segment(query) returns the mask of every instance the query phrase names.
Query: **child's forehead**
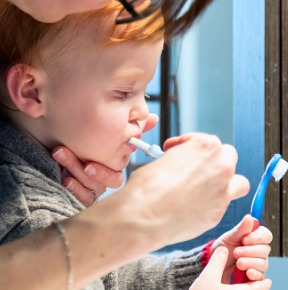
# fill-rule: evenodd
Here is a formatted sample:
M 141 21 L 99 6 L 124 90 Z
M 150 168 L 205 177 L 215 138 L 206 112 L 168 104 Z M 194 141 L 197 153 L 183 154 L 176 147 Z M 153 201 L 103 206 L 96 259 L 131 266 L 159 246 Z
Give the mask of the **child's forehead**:
M 55 57 L 58 55 L 65 57 L 65 55 L 69 55 L 69 52 L 79 51 L 79 53 L 84 50 L 88 53 L 96 54 L 109 57 L 117 52 L 117 57 L 120 58 L 130 52 L 137 53 L 141 55 L 141 50 L 143 50 L 143 47 L 148 47 L 148 50 L 154 50 L 154 44 L 164 43 L 164 39 L 163 37 L 143 39 L 139 40 L 117 41 L 111 40 L 110 35 L 100 30 L 90 26 L 86 25 L 80 29 L 66 30 L 71 33 L 66 33 L 64 28 L 62 32 L 57 38 L 52 39 L 48 37 L 42 44 L 43 51 L 48 52 L 48 55 L 51 54 Z M 142 56 L 145 58 L 145 55 Z

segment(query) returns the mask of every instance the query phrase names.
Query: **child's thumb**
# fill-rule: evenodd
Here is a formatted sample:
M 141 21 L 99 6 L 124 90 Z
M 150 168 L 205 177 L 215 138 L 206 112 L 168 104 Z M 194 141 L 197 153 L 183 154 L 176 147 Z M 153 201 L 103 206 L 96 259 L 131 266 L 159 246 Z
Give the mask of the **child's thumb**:
M 222 246 L 217 248 L 216 249 L 213 254 L 209 261 L 209 262 L 203 271 L 201 275 L 201 276 L 205 275 L 208 279 L 213 279 L 213 281 L 221 283 L 222 277 L 228 258 L 229 250 L 225 247 Z
M 254 223 L 254 218 L 250 215 L 248 214 L 244 216 L 244 217 L 239 223 L 238 225 L 234 227 L 230 235 L 232 235 L 234 241 L 241 241 L 243 238 L 245 236 L 253 231 Z

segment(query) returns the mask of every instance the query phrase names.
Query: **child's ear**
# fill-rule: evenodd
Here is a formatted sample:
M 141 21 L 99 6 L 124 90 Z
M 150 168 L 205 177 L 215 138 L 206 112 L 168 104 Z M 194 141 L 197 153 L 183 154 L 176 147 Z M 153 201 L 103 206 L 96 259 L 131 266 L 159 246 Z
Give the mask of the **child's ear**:
M 31 66 L 24 64 L 17 64 L 10 68 L 7 75 L 6 82 L 7 90 L 11 99 L 11 100 L 18 109 L 20 111 L 30 116 L 30 117 L 37 118 L 43 116 L 43 104 L 40 99 L 38 94 L 39 90 L 37 86 L 38 86 L 39 71 L 35 68 Z

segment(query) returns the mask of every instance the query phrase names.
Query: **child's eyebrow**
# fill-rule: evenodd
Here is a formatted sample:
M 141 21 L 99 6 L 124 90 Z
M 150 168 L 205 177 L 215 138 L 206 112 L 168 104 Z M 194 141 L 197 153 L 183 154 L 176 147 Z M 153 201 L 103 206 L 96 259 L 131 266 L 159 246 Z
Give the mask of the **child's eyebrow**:
M 126 80 L 138 78 L 144 75 L 144 71 L 140 69 L 133 69 L 129 70 L 124 70 L 116 72 L 113 76 L 116 79 L 114 80 L 121 79 L 128 79 Z

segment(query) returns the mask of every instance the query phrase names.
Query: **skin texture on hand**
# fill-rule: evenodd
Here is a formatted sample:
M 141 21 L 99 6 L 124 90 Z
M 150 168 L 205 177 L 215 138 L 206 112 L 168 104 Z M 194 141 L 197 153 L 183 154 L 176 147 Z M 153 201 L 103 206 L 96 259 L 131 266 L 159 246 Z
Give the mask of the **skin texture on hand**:
M 167 234 L 169 237 L 174 236 L 172 240 L 166 241 L 169 243 L 175 243 L 196 237 L 215 226 L 219 223 L 231 201 L 247 194 L 249 190 L 249 183 L 247 179 L 242 176 L 235 174 L 235 170 L 237 161 L 237 154 L 234 148 L 228 145 L 224 145 L 214 136 L 198 133 L 187 135 L 184 140 L 180 138 L 178 140 L 174 138 L 173 143 L 165 153 L 164 156 L 153 162 L 138 169 L 134 173 L 129 179 L 125 187 L 129 189 L 129 187 L 138 188 L 135 192 L 135 196 L 130 196 L 136 206 L 140 206 L 139 211 L 144 212 L 145 218 L 149 217 L 153 220 L 152 225 L 158 219 L 159 225 L 159 229 L 152 231 L 155 236 L 155 240 L 160 239 Z M 168 233 L 170 228 L 173 234 Z M 177 231 L 174 226 L 177 224 Z
M 205 290 L 209 289 L 218 290 L 267 290 L 271 289 L 272 281 L 267 279 L 261 281 L 251 282 L 243 284 L 231 285 L 226 285 L 221 283 L 223 272 L 225 269 L 228 258 L 229 252 L 227 248 L 221 246 L 216 249 L 208 264 L 196 281 L 192 285 L 189 290 Z
M 12 0 L 8 1 L 15 5 L 22 10 L 30 15 L 34 18 L 39 21 L 50 23 L 56 22 L 62 19 L 67 15 L 86 11 L 99 9 L 105 6 L 109 1 L 107 0 L 87 0 L 83 1 L 75 0 L 51 0 L 47 1 L 31 0 Z

